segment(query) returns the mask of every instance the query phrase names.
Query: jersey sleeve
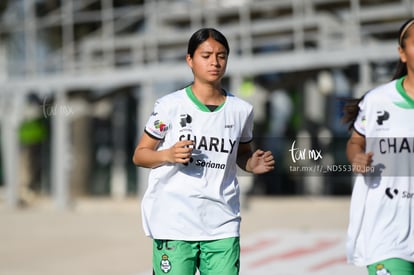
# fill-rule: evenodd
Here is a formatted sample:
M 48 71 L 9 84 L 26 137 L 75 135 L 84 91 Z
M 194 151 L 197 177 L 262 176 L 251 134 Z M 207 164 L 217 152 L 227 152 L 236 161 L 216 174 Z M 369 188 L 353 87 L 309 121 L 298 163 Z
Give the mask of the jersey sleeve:
M 240 138 L 240 143 L 248 143 L 252 141 L 253 137 L 253 129 L 254 117 L 253 110 L 251 110 L 246 120 L 245 124 L 243 128 L 241 137 Z
M 146 124 L 145 128 L 145 132 L 153 138 L 160 140 L 164 139 L 164 138 L 166 134 L 170 128 L 170 123 L 169 119 L 168 114 L 164 105 L 159 101 L 157 101 L 154 106 L 153 111 Z
M 353 126 L 355 131 L 356 131 L 360 134 L 365 136 L 366 122 L 366 116 L 365 99 L 361 101 L 358 106 L 359 107 L 359 111 L 356 119 Z

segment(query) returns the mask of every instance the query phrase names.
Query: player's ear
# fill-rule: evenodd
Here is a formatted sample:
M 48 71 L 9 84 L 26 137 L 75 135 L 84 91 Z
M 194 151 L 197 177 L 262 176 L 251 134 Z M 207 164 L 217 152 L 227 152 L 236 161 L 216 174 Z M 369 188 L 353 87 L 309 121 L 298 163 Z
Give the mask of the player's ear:
M 398 47 L 398 51 L 400 58 L 400 60 L 404 63 L 406 63 L 407 60 L 406 55 L 404 49 L 400 46 Z
M 186 61 L 188 65 L 191 69 L 193 68 L 192 59 L 192 58 L 189 53 L 188 55 L 187 53 L 186 57 Z

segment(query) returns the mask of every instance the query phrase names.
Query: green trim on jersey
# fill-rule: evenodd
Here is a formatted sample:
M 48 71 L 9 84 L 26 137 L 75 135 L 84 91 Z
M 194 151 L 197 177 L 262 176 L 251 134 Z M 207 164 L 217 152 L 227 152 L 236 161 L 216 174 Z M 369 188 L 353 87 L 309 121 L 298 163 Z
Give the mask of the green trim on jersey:
M 406 101 L 398 102 L 394 102 L 394 104 L 402 108 L 407 109 L 414 109 L 414 101 L 405 91 L 402 83 L 406 76 L 404 76 L 397 80 L 396 84 L 396 88 L 399 93 L 405 100 Z
M 191 88 L 191 86 L 189 86 L 185 88 L 185 90 L 187 95 L 191 100 L 201 111 L 206 112 L 212 112 L 207 106 L 200 101 L 198 99 L 194 94 Z M 225 101 L 217 107 L 213 112 L 215 112 L 219 110 L 224 106 L 225 102 Z

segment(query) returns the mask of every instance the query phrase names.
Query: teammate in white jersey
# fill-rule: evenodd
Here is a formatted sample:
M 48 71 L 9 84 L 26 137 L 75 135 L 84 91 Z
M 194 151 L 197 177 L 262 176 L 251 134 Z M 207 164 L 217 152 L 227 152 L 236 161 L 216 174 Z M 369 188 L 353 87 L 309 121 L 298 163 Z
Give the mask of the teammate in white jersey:
M 413 122 L 414 112 L 414 18 L 405 22 L 399 30 L 399 52 L 400 58 L 396 73 L 392 81 L 367 92 L 356 104 L 348 106 L 345 121 L 352 122 L 353 132 L 348 142 L 346 151 L 348 159 L 352 164 L 355 171 L 359 173 L 356 178 L 351 200 L 350 217 L 348 232 L 347 249 L 348 261 L 358 266 L 367 266 L 369 275 L 385 274 L 398 275 L 414 275 L 414 126 Z
M 253 121 L 253 111 L 251 105 L 227 92 L 220 85 L 225 72 L 229 53 L 228 41 L 220 32 L 211 28 L 203 28 L 194 33 L 189 41 L 186 60 L 195 77 L 192 85 L 163 97 L 157 100 L 144 132 L 134 152 L 133 161 L 135 165 L 151 168 L 148 187 L 142 201 L 142 216 L 145 233 L 153 239 L 153 274 L 192 275 L 199 269 L 201 275 L 230 275 L 239 273 L 239 261 L 240 251 L 239 238 L 240 220 L 239 189 L 236 176 L 237 165 L 248 172 L 259 174 L 271 171 L 275 163 L 272 152 L 259 150 L 253 152 L 251 148 Z

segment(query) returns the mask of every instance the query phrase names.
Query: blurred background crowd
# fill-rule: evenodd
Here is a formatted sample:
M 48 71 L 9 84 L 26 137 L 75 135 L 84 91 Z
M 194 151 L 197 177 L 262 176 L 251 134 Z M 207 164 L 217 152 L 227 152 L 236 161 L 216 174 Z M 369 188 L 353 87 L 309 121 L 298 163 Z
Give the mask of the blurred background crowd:
M 142 194 L 146 184 L 147 170 L 134 167 L 131 160 L 133 151 L 156 98 L 188 85 L 193 77 L 185 62 L 186 46 L 191 34 L 200 27 L 216 27 L 228 38 L 231 50 L 225 82 L 227 90 L 252 103 L 255 108 L 255 143 L 265 149 L 272 150 L 277 160 L 277 170 L 265 176 L 255 177 L 239 176 L 247 187 L 244 193 L 267 195 L 348 195 L 352 187 L 351 172 L 306 175 L 290 169 L 291 159 L 289 150 L 294 140 L 304 148 L 322 148 L 322 156 L 327 164 L 346 164 L 345 144 L 349 134 L 347 125 L 341 123 L 344 98 L 357 97 L 376 85 L 390 80 L 397 60 L 397 31 L 402 22 L 414 15 L 414 2 L 409 0 L 127 0 L 0 0 L 0 198 L 10 206 L 29 205 L 39 198 L 52 198 L 57 207 L 66 208 L 79 196 L 105 196 L 117 199 Z

